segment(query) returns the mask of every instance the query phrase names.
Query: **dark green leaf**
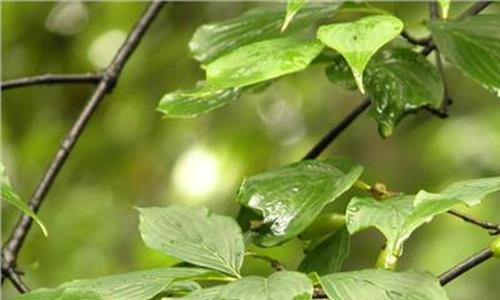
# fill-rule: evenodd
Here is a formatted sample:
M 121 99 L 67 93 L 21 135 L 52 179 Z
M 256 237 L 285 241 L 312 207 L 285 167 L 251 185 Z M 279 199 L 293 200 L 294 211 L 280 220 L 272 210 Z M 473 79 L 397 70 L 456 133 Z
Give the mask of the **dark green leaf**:
M 164 95 L 159 104 L 157 110 L 163 113 L 165 117 L 174 118 L 192 118 L 226 105 L 238 99 L 241 93 L 240 88 L 214 89 L 207 87 L 201 87 L 190 90 L 178 90 L 168 94 Z
M 214 214 L 205 208 L 195 208 L 183 206 L 172 206 L 165 208 L 138 208 L 140 215 L 140 224 L 139 228 L 143 239 L 148 246 L 171 256 L 192 264 L 218 270 L 233 276 L 239 277 L 239 271 L 243 261 L 245 249 L 241 230 L 234 219 Z
M 428 26 L 432 33 L 433 39 L 438 48 L 445 57 L 452 65 L 457 67 L 463 72 L 478 82 L 485 88 L 491 91 L 500 97 L 500 15 L 479 15 L 470 17 L 464 20 L 450 21 L 452 20 L 441 20 L 431 21 Z
M 45 226 L 41 220 L 21 198 L 17 195 L 12 186 L 7 176 L 4 166 L 0 162 L 0 179 L 1 199 L 9 203 L 15 207 L 20 210 L 25 214 L 31 217 L 40 228 L 45 237 L 49 235 Z
M 407 114 L 425 106 L 438 107 L 444 95 L 444 87 L 438 71 L 424 56 L 408 49 L 400 48 L 392 48 L 379 53 L 373 58 L 366 68 L 364 75 L 364 84 L 368 94 L 374 103 L 370 113 L 379 124 L 379 130 L 382 136 L 386 137 L 392 134 L 394 126 Z M 354 83 L 347 71 L 347 63 L 338 56 L 327 70 L 327 75 L 332 82 L 351 88 Z
M 305 41 L 295 38 L 282 38 L 259 42 L 241 47 L 228 54 L 217 59 L 206 66 L 207 85 L 211 86 L 217 89 L 222 89 L 236 87 L 242 87 L 261 82 L 305 69 L 311 62 L 323 49 L 323 45 L 316 41 Z
M 185 298 L 189 300 L 219 300 L 223 299 L 240 300 L 259 300 L 263 299 L 270 300 L 310 300 L 312 296 L 313 287 L 308 277 L 304 274 L 288 271 L 282 271 L 273 274 L 267 278 L 256 276 L 245 277 L 229 284 L 206 289 L 194 293 Z
M 167 288 L 174 280 L 189 278 L 195 276 L 199 276 L 209 272 L 208 270 L 196 268 L 162 268 L 110 276 L 94 279 L 78 280 L 66 283 L 56 288 L 50 289 L 39 289 L 20 296 L 16 300 L 71 300 L 76 299 L 81 300 L 85 299 L 92 300 L 106 300 L 110 299 L 117 300 L 141 300 L 150 299 Z
M 275 7 L 251 10 L 236 18 L 218 23 L 204 25 L 198 28 L 189 44 L 190 49 L 196 59 L 202 62 L 206 63 L 230 52 L 235 49 L 246 45 L 264 40 L 282 37 L 280 30 L 285 12 L 282 7 Z M 320 19 L 331 16 L 342 3 L 338 2 L 337 3 L 315 4 L 306 5 L 295 15 L 294 20 L 287 29 L 287 33 L 293 33 L 308 28 Z
M 238 201 L 242 204 L 254 209 L 262 214 L 264 227 L 254 241 L 258 244 L 264 246 L 273 246 L 295 237 L 310 225 L 326 205 L 332 202 L 353 185 L 362 172 L 362 167 L 351 163 L 342 157 L 323 161 L 313 160 L 303 161 L 245 179 L 238 194 Z
M 344 262 L 349 255 L 349 240 L 350 242 L 349 233 L 345 226 L 339 230 L 309 252 L 299 266 L 299 270 L 306 273 L 315 272 L 320 275 L 324 275 L 340 271 Z
M 363 299 L 378 300 L 448 300 L 445 290 L 440 285 L 437 279 L 429 273 L 410 271 L 400 273 L 383 270 L 368 269 L 365 270 L 332 274 L 320 278 L 321 284 L 326 293 L 330 299 L 341 300 L 359 300 Z
M 365 93 L 363 82 L 363 72 L 371 57 L 384 45 L 399 35 L 403 28 L 403 22 L 394 16 L 386 15 L 373 16 L 365 17 L 353 22 L 325 25 L 320 27 L 317 33 L 317 37 L 326 45 L 337 51 L 345 58 L 353 73 L 357 85 L 362 93 Z

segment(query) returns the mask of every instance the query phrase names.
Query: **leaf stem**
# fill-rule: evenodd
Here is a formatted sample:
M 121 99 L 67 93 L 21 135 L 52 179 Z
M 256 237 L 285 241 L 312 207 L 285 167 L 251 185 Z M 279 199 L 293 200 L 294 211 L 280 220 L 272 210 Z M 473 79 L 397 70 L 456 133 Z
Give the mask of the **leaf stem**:
M 266 255 L 250 251 L 248 251 L 244 254 L 247 256 L 263 260 L 269 262 L 271 267 L 277 271 L 282 271 L 287 270 L 286 266 L 278 260 Z

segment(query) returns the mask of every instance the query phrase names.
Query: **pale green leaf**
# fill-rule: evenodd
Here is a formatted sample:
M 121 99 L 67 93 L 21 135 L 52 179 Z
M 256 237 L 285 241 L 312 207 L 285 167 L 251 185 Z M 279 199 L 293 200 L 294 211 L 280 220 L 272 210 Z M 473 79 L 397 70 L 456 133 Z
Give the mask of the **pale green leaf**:
M 32 218 L 42 231 L 42 232 L 47 238 L 48 234 L 47 229 L 41 220 L 31 208 L 17 195 L 12 186 L 7 176 L 4 166 L 0 162 L 0 174 L 1 178 L 0 179 L 1 199 L 9 203 L 21 211 L 25 214 Z
M 365 270 L 331 274 L 320 278 L 321 285 L 330 299 L 341 300 L 359 300 L 363 299 L 376 300 L 448 300 L 445 290 L 440 285 L 437 279 L 429 273 L 409 271 L 399 273 L 385 270 L 367 269 Z
M 163 113 L 165 117 L 174 118 L 190 118 L 195 117 L 226 105 L 238 99 L 241 93 L 241 89 L 237 88 L 218 89 L 214 89 L 205 86 L 203 87 L 199 87 L 189 90 L 178 90 L 163 96 L 158 105 L 157 110 Z
M 294 17 L 304 5 L 307 1 L 308 0 L 288 0 L 285 18 L 282 25 L 281 30 L 282 32 L 285 31 Z
M 306 68 L 311 62 L 323 50 L 323 45 L 316 41 L 305 41 L 295 38 L 282 38 L 259 42 L 241 47 L 228 54 L 217 59 L 206 66 L 207 85 L 211 86 L 217 89 L 221 89 L 247 86 L 292 73 L 300 71 Z
M 500 191 L 500 177 L 491 177 L 487 178 L 484 178 L 469 180 L 453 183 L 441 192 L 437 194 L 429 193 L 425 191 L 421 191 L 416 195 L 415 204 L 417 206 L 429 201 L 436 201 L 451 200 L 460 201 L 470 206 L 479 204 L 484 197 L 488 194 Z
M 358 178 L 362 172 L 362 166 L 355 165 L 343 158 L 335 158 L 322 161 L 316 160 L 306 160 L 282 167 L 278 169 L 246 178 L 239 190 L 238 201 L 242 204 L 254 209 L 263 216 L 263 225 L 258 229 L 259 233 L 255 239 L 256 243 L 263 246 L 273 246 L 288 240 L 296 236 L 306 229 L 315 219 L 326 205 L 332 202 L 351 187 Z
M 194 276 L 198 276 L 211 272 L 205 269 L 193 268 L 163 268 L 115 275 L 93 279 L 77 280 L 63 284 L 56 288 L 46 289 L 46 288 L 35 290 L 29 293 L 21 295 L 15 299 L 19 300 L 71 300 L 75 299 L 102 300 L 143 300 L 151 298 L 163 291 L 176 280 L 189 278 Z
M 283 20 L 284 11 L 282 7 L 268 7 L 251 10 L 236 18 L 217 23 L 204 25 L 197 29 L 189 43 L 189 47 L 195 58 L 199 61 L 206 63 L 211 61 L 240 47 L 264 40 L 278 38 L 283 36 L 280 30 Z M 307 4 L 295 15 L 294 20 L 287 29 L 287 33 L 291 34 L 310 27 L 319 20 L 330 16 L 337 10 L 341 3 L 340 1 L 333 3 Z
M 405 48 L 392 48 L 377 53 L 368 64 L 365 70 L 363 79 L 366 90 L 373 103 L 370 113 L 378 123 L 380 132 L 383 137 L 387 137 L 391 135 L 395 126 L 408 114 L 414 112 L 423 107 L 427 106 L 437 108 L 440 104 L 444 96 L 444 86 L 439 73 L 435 67 L 421 54 Z M 354 81 L 348 71 L 347 63 L 339 56 L 332 58 L 332 63 L 325 72 L 332 83 L 338 83 L 347 88 L 352 88 Z
M 307 253 L 306 257 L 302 261 L 299 266 L 299 270 L 304 273 L 315 272 L 320 275 L 324 275 L 340 271 L 344 262 L 349 255 L 349 247 L 350 237 L 346 227 L 345 226 L 329 237 L 328 237 L 311 251 Z
M 403 28 L 403 22 L 394 16 L 386 15 L 378 15 L 363 18 L 353 22 L 332 24 L 321 26 L 317 33 L 317 37 L 326 45 L 339 52 L 347 61 L 352 71 L 358 87 L 362 93 L 365 93 L 363 82 L 363 72 L 371 57 L 384 45 L 399 35 Z
M 439 6 L 440 6 L 441 14 L 444 19 L 446 19 L 448 18 L 449 10 L 451 2 L 451 0 L 438 0 Z
M 164 208 L 138 208 L 140 215 L 140 223 L 139 228 L 144 242 L 150 247 L 168 255 L 192 264 L 218 270 L 230 275 L 239 277 L 239 271 L 243 261 L 245 250 L 241 230 L 234 219 L 214 214 L 205 208 L 197 208 L 178 205 Z
M 500 15 L 489 15 L 488 14 L 469 17 L 464 20 L 441 20 L 431 21 L 428 26 L 431 31 L 434 41 L 440 51 L 449 62 L 454 66 L 458 68 L 464 73 L 481 84 L 485 88 L 491 91 L 500 97 Z
M 256 276 L 249 276 L 225 285 L 218 286 L 195 292 L 183 298 L 187 300 L 219 300 L 223 299 L 242 300 L 310 300 L 313 292 L 313 287 L 311 282 L 307 276 L 301 273 L 288 271 L 275 272 L 267 278 Z

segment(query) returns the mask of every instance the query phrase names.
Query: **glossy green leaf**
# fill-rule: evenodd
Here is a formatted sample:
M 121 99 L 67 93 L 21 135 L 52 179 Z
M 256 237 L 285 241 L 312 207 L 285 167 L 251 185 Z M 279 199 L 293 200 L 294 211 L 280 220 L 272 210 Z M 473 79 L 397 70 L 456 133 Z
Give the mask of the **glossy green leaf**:
M 148 246 L 165 254 L 195 265 L 201 266 L 221 271 L 232 276 L 239 277 L 239 271 L 243 261 L 245 249 L 241 230 L 234 219 L 214 214 L 205 208 L 194 208 L 179 205 L 165 208 L 138 208 L 140 215 L 140 223 L 139 227 L 143 240 Z
M 71 300 L 75 299 L 102 300 L 139 300 L 150 299 L 170 286 L 175 280 L 189 278 L 211 272 L 205 269 L 193 268 L 163 268 L 115 275 L 94 279 L 77 280 L 63 284 L 57 288 L 47 289 L 38 289 L 26 294 L 20 295 L 16 300 Z
M 285 18 L 282 25 L 281 30 L 282 32 L 285 31 L 294 17 L 304 5 L 305 4 L 307 0 L 288 0 Z
M 317 37 L 326 45 L 339 52 L 347 61 L 352 71 L 358 87 L 362 93 L 365 93 L 363 82 L 363 72 L 371 57 L 384 45 L 399 35 L 403 28 L 403 22 L 394 16 L 386 15 L 378 15 L 363 18 L 353 22 L 332 24 L 321 26 L 317 33 Z
M 301 273 L 288 271 L 275 272 L 267 278 L 256 276 L 248 276 L 228 284 L 202 290 L 189 295 L 183 299 L 192 300 L 219 300 L 223 299 L 240 300 L 310 300 L 313 292 L 313 287 L 311 282 L 307 276 Z
M 331 274 L 320 278 L 321 285 L 330 299 L 341 300 L 358 300 L 362 299 L 379 300 L 448 300 L 445 290 L 440 285 L 437 279 L 429 273 L 412 271 L 401 272 L 399 273 L 385 270 L 367 269 L 365 270 Z
M 438 3 L 440 7 L 442 17 L 445 19 L 447 19 L 448 18 L 449 10 L 451 2 L 451 0 L 438 0 Z
M 367 66 L 364 73 L 364 85 L 373 103 L 370 113 L 378 123 L 380 132 L 383 137 L 391 136 L 394 128 L 402 118 L 408 114 L 426 106 L 439 107 L 444 95 L 444 85 L 437 69 L 422 55 L 409 49 L 401 48 L 393 48 L 377 53 Z M 338 55 L 325 72 L 332 83 L 338 83 L 347 88 L 354 86 L 354 82 L 347 70 L 347 63 Z
M 159 104 L 157 110 L 164 114 L 165 117 L 174 118 L 190 118 L 195 117 L 226 105 L 238 99 L 241 93 L 241 89 L 237 88 L 217 89 L 212 89 L 208 87 L 200 87 L 190 90 L 178 90 L 164 95 Z
M 441 192 L 436 194 L 424 191 L 420 191 L 416 196 L 415 201 L 415 205 L 418 206 L 430 201 L 443 201 L 447 200 L 464 202 L 466 204 L 470 206 L 476 205 L 480 203 L 483 197 L 484 197 L 488 194 L 500 191 L 500 177 L 491 177 L 487 178 L 484 178 L 462 181 L 454 183 L 449 186 Z
M 4 166 L 0 162 L 0 179 L 1 199 L 9 203 L 33 219 L 40 228 L 45 237 L 49 235 L 45 226 L 41 220 L 31 208 L 22 200 L 20 196 L 17 195 L 12 186 L 7 176 Z
M 251 10 L 236 18 L 217 23 L 204 25 L 197 29 L 189 43 L 189 47 L 195 58 L 199 61 L 206 63 L 211 61 L 240 47 L 260 41 L 282 37 L 283 35 L 280 30 L 285 12 L 282 7 L 269 7 Z M 295 14 L 293 21 L 287 29 L 287 34 L 292 34 L 301 30 L 309 28 L 319 20 L 330 16 L 337 10 L 341 3 L 308 4 Z
M 220 89 L 236 87 L 242 87 L 261 82 L 305 69 L 311 62 L 323 50 L 323 45 L 316 41 L 305 41 L 295 38 L 282 38 L 278 39 L 268 40 L 241 47 L 228 54 L 217 59 L 206 66 L 207 85 Z
M 306 257 L 300 262 L 299 270 L 306 273 L 315 272 L 320 275 L 324 275 L 340 271 L 344 262 L 349 255 L 349 245 L 350 237 L 346 227 L 345 226 L 333 234 L 317 246 L 311 251 L 307 253 Z
M 315 160 L 307 160 L 288 165 L 275 170 L 253 176 L 245 179 L 238 193 L 238 201 L 242 204 L 254 209 L 263 216 L 263 225 L 258 229 L 259 234 L 255 239 L 256 243 L 263 246 L 273 246 L 288 240 L 298 235 L 312 223 L 326 205 L 332 202 L 351 187 L 358 178 L 362 172 L 362 167 L 354 164 L 343 158 L 336 158 L 323 161 Z
M 481 84 L 485 88 L 491 91 L 500 97 L 500 15 L 486 15 L 471 16 L 464 20 L 450 21 L 452 20 L 441 20 L 431 21 L 428 26 L 431 31 L 434 41 L 440 51 L 449 62 L 454 66 L 458 68 L 464 73 Z

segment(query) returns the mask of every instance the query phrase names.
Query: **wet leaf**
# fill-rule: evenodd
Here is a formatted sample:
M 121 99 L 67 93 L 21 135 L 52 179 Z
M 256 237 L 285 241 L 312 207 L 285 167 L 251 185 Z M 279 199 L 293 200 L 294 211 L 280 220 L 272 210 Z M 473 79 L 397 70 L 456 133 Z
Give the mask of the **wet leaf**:
M 282 25 L 281 30 L 282 32 L 285 31 L 288 26 L 294 17 L 304 5 L 305 4 L 307 0 L 288 0 L 287 4 L 287 8 L 285 18 Z
M 385 265 L 387 267 L 394 263 L 403 251 L 403 244 L 417 228 L 432 220 L 434 216 L 444 213 L 457 204 L 477 205 L 486 194 L 492 193 L 500 190 L 500 177 L 493 177 L 459 182 L 453 184 L 438 194 L 432 194 L 422 190 L 416 196 L 404 195 L 390 198 L 380 201 L 373 198 L 353 198 L 347 206 L 346 214 L 348 231 L 352 234 L 370 227 L 376 227 L 387 239 Z
M 260 41 L 282 37 L 283 35 L 280 30 L 285 12 L 282 7 L 270 7 L 251 10 L 236 18 L 217 23 L 204 25 L 197 29 L 189 43 L 189 47 L 195 58 L 199 61 L 205 63 L 209 62 L 240 47 Z M 310 28 L 313 24 L 319 20 L 330 16 L 337 10 L 341 3 L 337 2 L 338 3 L 308 4 L 295 14 L 294 20 L 287 29 L 286 34 L 292 34 L 302 30 Z
M 38 289 L 26 294 L 20 295 L 16 300 L 40 300 L 44 299 L 51 300 L 82 300 L 86 299 L 91 300 L 139 300 L 150 299 L 167 288 L 176 280 L 189 278 L 195 276 L 199 276 L 211 272 L 205 269 L 193 268 L 163 268 L 115 275 L 93 279 L 77 280 L 63 284 L 57 288 L 47 289 Z
M 354 22 L 342 23 L 321 26 L 317 33 L 317 37 L 326 45 L 337 51 L 345 58 L 351 69 L 358 87 L 362 93 L 365 93 L 363 82 L 363 72 L 371 57 L 384 45 L 399 35 L 403 28 L 403 22 L 394 16 L 386 15 L 376 15 L 362 18 Z
M 259 233 L 254 240 L 257 244 L 268 247 L 273 246 L 288 240 L 296 236 L 306 229 L 315 219 L 326 205 L 332 202 L 351 187 L 358 178 L 362 172 L 362 167 L 354 164 L 343 158 L 334 158 L 322 161 L 316 160 L 307 160 L 288 165 L 275 170 L 253 176 L 245 179 L 238 193 L 238 200 L 241 204 L 252 208 L 261 214 L 263 226 L 258 229 Z
M 295 38 L 282 38 L 259 42 L 239 48 L 228 54 L 217 59 L 206 66 L 207 85 L 220 89 L 249 86 L 250 85 L 261 82 L 305 69 L 311 62 L 323 50 L 323 45 L 316 41 L 305 41 Z
M 370 113 L 375 119 L 379 125 L 379 131 L 384 138 L 391 135 L 394 128 L 402 118 L 408 114 L 426 106 L 439 107 L 444 95 L 444 85 L 437 69 L 422 55 L 409 49 L 401 48 L 393 48 L 377 53 L 367 66 L 364 75 L 364 84 L 368 94 L 373 101 L 373 105 Z M 338 83 L 347 88 L 352 88 L 354 81 L 348 71 L 347 63 L 338 55 L 327 69 L 326 73 L 330 81 Z
M 249 276 L 228 284 L 214 287 L 202 290 L 189 295 L 182 299 L 191 300 L 218 300 L 222 299 L 241 300 L 258 300 L 262 299 L 271 300 L 311 300 L 313 289 L 312 283 L 306 275 L 301 273 L 288 271 L 281 271 L 273 274 L 267 278 L 256 276 Z
M 315 272 L 320 275 L 324 275 L 340 271 L 344 262 L 349 255 L 349 241 L 350 243 L 349 233 L 345 226 L 326 239 L 307 254 L 300 264 L 299 269 L 303 273 Z
M 12 186 L 7 176 L 4 166 L 0 162 L 0 179 L 1 199 L 7 202 L 15 207 L 24 213 L 32 218 L 42 231 L 42 232 L 47 238 L 48 234 L 47 229 L 41 220 L 31 208 L 22 200 L 20 196 L 17 195 Z
M 470 77 L 478 82 L 485 88 L 491 91 L 500 97 L 500 15 L 476 15 L 463 20 L 451 21 L 453 20 L 441 20 L 431 21 L 428 26 L 431 31 L 434 41 L 440 51 L 449 62 Z
M 323 288 L 330 299 L 343 300 L 357 300 L 361 299 L 380 300 L 402 300 L 406 299 L 417 300 L 448 300 L 445 290 L 440 285 L 437 279 L 431 274 L 424 272 L 408 271 L 399 273 L 385 270 L 367 269 L 366 270 L 337 273 L 321 277 L 320 281 Z
M 232 276 L 239 277 L 239 271 L 243 261 L 245 249 L 241 230 L 233 218 L 212 214 L 207 208 L 194 208 L 183 206 L 171 206 L 166 208 L 138 208 L 140 215 L 140 223 L 139 227 L 143 240 L 148 246 L 165 254 L 195 265 L 201 266 L 221 271 Z
M 206 87 L 200 87 L 189 90 L 178 90 L 163 96 L 158 105 L 157 110 L 164 114 L 165 117 L 174 118 L 192 118 L 208 112 L 226 105 L 236 100 L 240 97 L 241 92 L 241 88 L 214 89 L 204 86 Z

